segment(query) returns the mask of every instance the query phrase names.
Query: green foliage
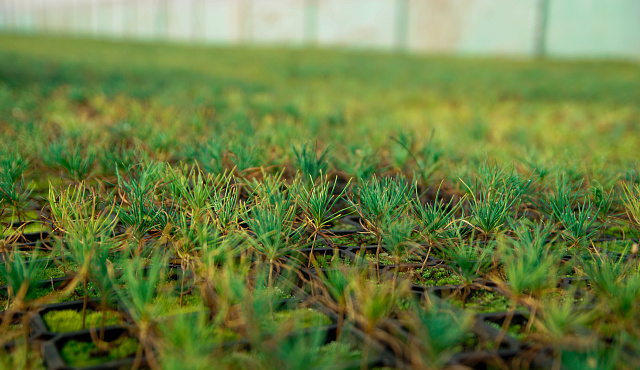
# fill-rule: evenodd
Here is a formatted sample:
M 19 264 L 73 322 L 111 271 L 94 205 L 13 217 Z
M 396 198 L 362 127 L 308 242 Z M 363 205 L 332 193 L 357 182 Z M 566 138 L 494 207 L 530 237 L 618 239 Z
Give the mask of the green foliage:
M 421 231 L 423 235 L 427 240 L 432 241 L 442 237 L 446 238 L 453 235 L 453 223 L 456 213 L 460 209 L 462 202 L 455 203 L 452 197 L 447 204 L 443 199 L 439 197 L 441 188 L 440 184 L 436 193 L 435 199 L 433 203 L 421 203 L 418 198 L 413 199 L 412 202 L 414 213 L 418 220 L 421 227 Z
M 475 181 L 473 189 L 463 182 L 468 192 L 469 200 L 469 204 L 471 211 L 472 223 L 482 231 L 485 235 L 491 235 L 500 231 L 503 227 L 512 217 L 519 204 L 521 196 L 526 193 L 531 182 L 514 172 L 512 172 L 505 167 L 485 165 L 480 168 L 479 178 Z
M 398 178 L 384 177 L 379 179 L 375 176 L 366 181 L 360 180 L 361 184 L 355 188 L 353 194 L 347 198 L 350 203 L 364 221 L 366 226 L 370 231 L 379 236 L 384 223 L 389 223 L 393 222 L 399 218 L 409 206 L 409 198 L 413 188 L 402 178 Z
M 76 367 L 84 367 L 102 364 L 114 360 L 126 358 L 135 354 L 139 345 L 136 339 L 128 337 L 121 337 L 109 343 L 110 349 L 104 354 L 93 342 L 84 342 L 73 340 L 66 342 L 61 351 L 62 358 L 70 365 Z
M 458 237 L 447 242 L 444 249 L 445 256 L 449 260 L 454 272 L 460 277 L 464 284 L 469 285 L 473 283 L 474 279 L 482 277 L 492 269 L 492 265 L 495 246 L 495 242 L 491 241 L 483 245 L 473 242 L 473 236 L 469 239 L 465 239 L 458 233 Z
M 43 315 L 44 321 L 50 331 L 56 333 L 63 333 L 81 330 L 82 328 L 82 312 L 74 310 L 56 310 L 54 311 L 50 311 Z M 107 312 L 105 313 L 93 311 L 88 311 L 85 318 L 86 322 L 85 328 L 96 328 L 101 325 L 103 314 L 106 318 L 105 325 L 114 325 L 119 323 L 118 316 L 112 312 Z
M 627 215 L 631 223 L 640 231 L 640 184 L 630 185 L 625 183 L 623 186 L 623 200 L 626 210 Z
M 94 165 L 96 158 L 96 150 L 94 146 L 87 146 L 84 149 L 81 144 L 69 138 L 64 138 L 60 140 L 51 142 L 49 146 L 45 148 L 45 152 L 43 158 L 46 163 L 54 168 L 64 171 L 69 178 L 74 181 L 79 182 L 87 179 L 93 170 Z
M 330 148 L 326 148 L 317 154 L 318 150 L 314 145 L 308 142 L 302 145 L 299 150 L 293 146 L 294 160 L 295 158 L 294 164 L 295 168 L 301 173 L 303 181 L 307 182 L 309 180 L 313 181 L 328 174 L 330 150 Z
M 331 224 L 343 216 L 341 211 L 332 214 L 331 212 L 341 197 L 346 191 L 346 187 L 336 195 L 336 187 L 337 179 L 334 180 L 332 185 L 326 176 L 321 178 L 315 183 L 308 185 L 302 182 L 295 182 L 291 190 L 295 195 L 297 204 L 299 204 L 302 212 L 303 221 L 306 227 L 310 229 L 315 234 L 321 231 L 326 230 L 331 226 Z
M 32 300 L 38 297 L 37 292 L 38 288 L 36 284 L 38 280 L 42 279 L 46 263 L 46 260 L 39 260 L 35 252 L 29 261 L 25 261 L 20 253 L 12 253 L 5 259 L 4 263 L 0 263 L 0 276 L 6 283 L 8 291 L 9 299 L 13 301 L 16 309 L 21 309 L 25 306 L 28 307 Z
M 550 232 L 550 228 L 538 224 L 527 222 L 522 222 L 515 226 L 516 234 L 520 237 L 500 243 L 498 251 L 500 255 L 504 273 L 509 284 L 508 290 L 515 296 L 520 297 L 527 293 L 538 298 L 542 292 L 556 285 L 562 249 L 552 249 L 550 244 L 546 244 L 546 240 Z
M 413 236 L 415 228 L 415 223 L 411 220 L 407 218 L 383 225 L 382 234 L 382 240 L 384 244 L 384 248 L 395 257 L 397 263 L 403 257 L 411 252 L 418 245 L 413 240 Z
M 294 224 L 295 212 L 296 208 L 290 193 L 278 195 L 273 192 L 269 192 L 262 201 L 245 210 L 242 216 L 243 219 L 255 235 L 255 241 L 254 246 L 258 252 L 262 254 L 270 261 L 274 261 L 288 252 L 300 241 L 300 235 L 301 229 L 296 229 Z M 273 200 L 279 198 L 279 200 Z
M 166 260 L 159 254 L 154 254 L 149 262 L 145 267 L 145 260 L 137 256 L 123 263 L 123 269 L 122 280 L 124 285 L 116 285 L 116 293 L 125 306 L 136 323 L 143 323 L 153 321 L 155 317 L 154 307 L 152 303 L 157 293 L 158 284 L 165 278 L 165 268 Z
M 411 358 L 414 366 L 421 368 L 440 368 L 444 367 L 456 351 L 456 347 L 463 342 L 465 336 L 470 330 L 473 323 L 473 317 L 469 313 L 459 312 L 434 304 L 421 305 L 415 303 L 410 306 L 412 318 L 410 329 L 412 335 L 410 345 L 413 350 Z

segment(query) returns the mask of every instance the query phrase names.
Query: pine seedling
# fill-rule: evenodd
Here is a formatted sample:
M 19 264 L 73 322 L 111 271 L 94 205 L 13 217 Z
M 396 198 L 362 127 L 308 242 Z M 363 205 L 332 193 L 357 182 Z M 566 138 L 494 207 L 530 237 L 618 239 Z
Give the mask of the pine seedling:
M 318 287 L 324 292 L 316 297 L 324 304 L 334 310 L 338 314 L 337 331 L 336 337 L 339 338 L 344 324 L 344 320 L 347 312 L 347 304 L 351 298 L 355 285 L 355 281 L 359 278 L 355 269 L 335 265 L 325 271 L 316 268 L 317 275 Z
M 140 342 L 140 346 L 136 359 L 138 361 L 142 353 L 139 351 L 144 350 L 148 358 L 153 355 L 152 343 L 154 338 L 154 332 L 153 327 L 156 319 L 158 307 L 153 304 L 153 300 L 156 296 L 159 284 L 166 278 L 166 259 L 159 254 L 153 254 L 150 259 L 148 265 L 145 266 L 145 260 L 139 256 L 133 256 L 130 260 L 126 260 L 123 264 L 123 272 L 121 277 L 123 285 L 119 285 L 118 281 L 113 281 L 114 286 L 116 286 L 116 293 L 118 297 L 124 305 L 136 326 L 138 332 L 137 336 Z
M 601 342 L 596 342 L 586 348 L 580 349 L 563 349 L 560 353 L 559 358 L 555 359 L 561 364 L 555 366 L 570 370 L 611 370 L 624 368 L 621 358 L 621 350 L 617 344 L 607 346 Z
M 198 271 L 201 277 L 199 284 L 202 298 L 211 311 L 215 311 L 217 303 L 215 290 L 220 276 L 224 276 L 226 270 L 231 269 L 230 271 L 236 267 L 234 259 L 244 251 L 241 234 L 230 234 L 224 237 L 215 229 L 204 228 L 197 235 L 195 242 L 199 244 L 199 257 L 196 261 L 196 271 Z M 237 269 L 242 271 L 242 266 Z
M 92 171 L 96 158 L 96 152 L 95 147 L 91 146 L 83 150 L 83 148 L 76 143 L 66 140 L 54 142 L 46 149 L 44 157 L 44 162 L 54 168 L 62 170 L 73 181 L 79 182 L 87 179 Z
M 237 171 L 242 174 L 254 169 L 260 168 L 264 161 L 264 154 L 260 145 L 246 144 L 246 145 L 235 143 L 231 145 L 231 161 L 235 166 Z
M 55 229 L 60 230 L 68 234 L 72 234 L 78 237 L 86 237 L 112 233 L 117 219 L 112 218 L 113 208 L 107 212 L 99 209 L 102 205 L 99 202 L 98 196 L 93 188 L 87 189 L 83 181 L 79 184 L 75 185 L 70 185 L 66 190 L 62 190 L 58 193 L 50 183 L 49 186 L 49 194 L 47 199 L 51 212 L 53 224 Z
M 607 220 L 612 206 L 614 192 L 612 187 L 609 191 L 606 191 L 602 185 L 594 180 L 595 184 L 591 186 L 591 191 L 593 199 L 593 203 L 597 210 L 597 217 L 600 222 L 604 224 Z
M 16 219 L 20 222 L 22 218 L 21 216 L 24 209 L 27 205 L 34 188 L 34 185 L 25 185 L 24 181 L 24 177 L 20 177 L 20 179 L 12 183 L 9 178 L 0 177 L 0 217 L 4 214 L 7 208 L 11 208 L 11 216 L 10 221 L 6 229 L 10 229 L 13 228 L 13 223 Z M 5 232 L 0 229 L 0 237 Z
M 89 281 L 93 283 L 100 295 L 100 304 L 102 315 L 99 336 L 100 341 L 104 340 L 104 332 L 107 308 L 114 298 L 115 291 L 115 287 L 113 283 L 113 279 L 114 273 L 113 264 L 109 259 L 110 253 L 114 247 L 113 240 L 104 236 L 96 247 L 94 254 L 89 263 L 90 267 L 89 272 Z M 85 296 L 89 293 L 85 291 Z
M 593 320 L 593 312 L 584 309 L 585 307 L 577 307 L 573 299 L 569 298 L 567 299 L 555 299 L 550 301 L 546 301 L 542 309 L 540 319 L 536 319 L 536 328 L 548 338 L 552 344 L 558 345 L 566 341 L 570 344 L 577 342 L 581 334 L 585 334 L 586 325 Z M 566 292 L 567 297 L 574 297 L 576 293 L 576 289 L 571 289 Z M 580 305 L 585 306 L 585 304 Z
M 414 161 L 418 168 L 417 174 L 414 170 L 414 178 L 421 179 L 423 184 L 429 184 L 434 174 L 438 171 L 441 166 L 440 160 L 442 155 L 442 150 L 435 145 L 433 141 L 435 133 L 435 128 L 424 146 L 419 149 L 415 149 L 414 141 L 410 139 L 403 133 L 397 138 L 391 138 L 408 153 L 401 153 L 395 150 L 393 151 L 393 155 L 399 168 L 403 168 L 410 156 Z
M 622 257 L 615 262 L 611 257 L 599 256 L 595 256 L 595 258 L 583 262 L 584 270 L 598 293 L 617 321 L 622 323 L 621 327 L 636 321 L 639 311 L 637 303 L 640 299 L 640 277 L 638 267 L 628 263 Z
M 170 225 L 170 221 L 176 213 L 174 205 L 168 206 L 164 194 L 159 201 L 159 205 L 153 202 L 155 195 L 155 189 L 157 188 L 163 165 L 156 163 L 151 163 L 143 168 L 137 167 L 134 174 L 130 174 L 127 180 L 117 172 L 119 185 L 123 194 L 121 194 L 123 201 L 118 210 L 118 217 L 123 224 L 134 232 L 134 239 L 138 240 L 138 252 L 142 245 L 142 238 L 149 232 L 153 230 L 163 230 Z
M 471 222 L 486 236 L 493 235 L 502 230 L 504 224 L 510 220 L 514 212 L 518 207 L 520 201 L 520 197 L 526 192 L 531 181 L 520 178 L 516 173 L 508 173 L 505 168 L 496 166 L 491 167 L 487 166 L 482 166 L 480 170 L 480 178 L 476 180 L 473 189 L 461 180 L 467 189 L 467 193 L 469 197 L 469 206 L 471 210 Z
M 213 222 L 221 233 L 228 234 L 237 228 L 239 213 L 239 191 L 237 186 L 232 183 L 233 175 L 228 175 L 225 185 L 220 187 L 217 191 L 213 193 L 210 200 L 213 213 L 214 213 Z
M 544 239 L 548 232 L 548 228 L 527 222 L 519 224 L 520 230 L 516 230 L 516 234 L 523 235 L 533 235 L 535 242 L 531 242 L 525 239 L 514 239 L 499 246 L 499 251 L 502 258 L 503 272 L 509 285 L 504 287 L 512 299 L 513 304 L 503 324 L 502 332 L 496 342 L 500 343 L 510 323 L 518 303 L 525 303 L 532 306 L 532 313 L 526 327 L 527 333 L 530 329 L 538 306 L 535 300 L 540 297 L 542 293 L 556 286 L 558 273 L 562 250 L 558 249 L 551 249 L 550 245 L 545 243 Z
M 206 173 L 219 174 L 226 172 L 224 159 L 226 150 L 223 140 L 210 140 L 209 142 L 199 148 L 196 152 L 196 159 L 198 164 Z
M 374 155 L 373 151 L 369 146 L 360 148 L 358 147 L 351 147 L 347 148 L 347 153 L 344 154 L 345 160 L 340 160 L 341 155 L 335 158 L 341 170 L 354 179 L 361 186 L 362 182 L 370 180 L 378 170 L 379 164 L 380 164 L 378 156 Z
M 3 319 L 0 331 L 4 332 L 7 328 L 5 326 L 12 322 L 12 317 L 14 312 L 23 311 L 22 318 L 22 326 L 24 331 L 25 357 L 24 363 L 29 363 L 28 359 L 29 351 L 29 328 L 31 317 L 30 313 L 38 303 L 37 296 L 38 287 L 37 283 L 43 276 L 46 262 L 37 259 L 37 252 L 32 254 L 31 258 L 27 263 L 19 253 L 13 253 L 8 260 L 0 264 L 0 276 L 6 283 L 8 298 L 5 313 L 9 312 Z
M 562 173 L 556 177 L 552 194 L 543 199 L 543 203 L 550 211 L 550 213 L 554 220 L 562 225 L 563 229 L 563 234 L 571 241 L 574 246 L 593 236 L 598 231 L 590 229 L 596 219 L 592 214 L 594 211 L 594 205 L 588 197 L 584 199 L 583 203 L 577 205 L 577 209 L 575 212 L 574 207 L 578 201 L 579 193 L 571 186 L 564 173 Z
M 354 190 L 354 194 L 348 197 L 348 200 L 362 219 L 364 223 L 363 227 L 377 237 L 377 247 L 376 256 L 377 266 L 379 266 L 379 253 L 381 248 L 382 236 L 382 228 L 385 223 L 392 223 L 399 219 L 409 207 L 410 201 L 409 197 L 412 192 L 412 187 L 402 178 L 395 179 L 390 177 L 385 177 L 380 180 L 374 176 L 371 180 L 365 181 Z
M 457 311 L 432 303 L 418 304 L 414 302 L 410 307 L 410 320 L 408 324 L 411 334 L 408 345 L 411 349 L 409 359 L 415 368 L 438 369 L 444 368 L 451 359 L 457 348 L 464 340 L 466 336 L 470 331 L 474 321 L 473 315 L 465 311 Z
M 316 183 L 305 184 L 299 181 L 295 182 L 291 190 L 295 195 L 295 199 L 300 208 L 301 212 L 302 223 L 305 229 L 312 233 L 309 237 L 312 241 L 309 262 L 310 265 L 314 257 L 313 251 L 318 235 L 327 241 L 331 240 L 327 234 L 329 228 L 332 223 L 343 216 L 340 212 L 334 213 L 330 212 L 346 191 L 348 184 L 339 194 L 335 195 L 335 190 L 337 178 L 331 183 L 325 175 Z
M 236 339 L 233 332 L 223 328 L 222 323 L 210 322 L 204 312 L 196 312 L 188 315 L 176 315 L 174 319 L 159 323 L 160 342 L 159 351 L 160 366 L 164 369 L 177 369 L 182 368 L 206 370 L 211 368 L 212 363 L 219 361 L 219 354 L 211 349 L 217 344 Z
M 220 178 L 212 175 L 202 173 L 199 168 L 194 166 L 189 171 L 186 166 L 183 170 L 177 171 L 170 167 L 167 167 L 167 177 L 173 187 L 172 194 L 175 199 L 184 199 L 188 205 L 192 220 L 198 220 L 211 209 L 211 196 L 218 191 Z
M 7 147 L 3 145 L 0 149 L 0 179 L 9 183 L 15 183 L 22 178 L 29 165 L 29 160 L 24 158 L 21 154 L 14 150 L 11 150 Z
M 296 369 L 311 368 L 320 370 L 339 369 L 342 361 L 348 362 L 355 360 L 360 359 L 359 353 L 351 354 L 345 352 L 342 348 L 349 348 L 347 343 L 339 342 L 333 342 L 330 348 L 334 350 L 333 352 L 322 345 L 325 344 L 327 335 L 326 331 L 320 329 L 316 329 L 305 333 L 294 333 L 289 335 L 285 332 L 275 334 L 274 337 L 279 340 L 257 344 L 261 355 L 260 358 L 264 360 L 265 368 L 272 367 L 287 369 Z M 367 359 L 362 357 L 362 362 L 363 366 L 367 364 Z M 256 366 L 256 364 L 252 364 L 249 366 Z M 348 357 L 345 360 L 342 356 Z
M 412 199 L 413 211 L 418 220 L 421 234 L 430 244 L 442 237 L 446 238 L 452 236 L 453 231 L 451 227 L 455 219 L 455 215 L 461 206 L 462 201 L 455 204 L 453 198 L 447 203 L 440 197 L 441 183 L 436 193 L 434 202 L 423 204 L 418 197 Z
M 294 165 L 297 171 L 299 171 L 302 175 L 303 182 L 311 181 L 313 183 L 317 179 L 328 173 L 330 152 L 330 148 L 326 148 L 318 153 L 318 148 L 307 141 L 298 149 L 295 147 L 292 148 L 294 155 Z
M 443 250 L 454 272 L 462 280 L 462 292 L 461 294 L 463 309 L 466 305 L 466 301 L 472 286 L 476 285 L 475 280 L 486 276 L 493 268 L 493 260 L 495 245 L 495 241 L 490 241 L 483 245 L 473 242 L 473 235 L 470 239 L 466 239 L 458 232 L 457 238 L 447 242 Z
M 383 226 L 382 239 L 384 246 L 388 253 L 394 257 L 396 266 L 394 272 L 393 287 L 395 288 L 399 271 L 401 260 L 419 246 L 413 239 L 413 235 L 415 228 L 415 223 L 409 219 L 401 219 L 394 222 L 388 223 Z
M 6 304 L 13 302 L 11 308 L 17 311 L 22 310 L 28 310 L 32 301 L 37 297 L 37 282 L 42 279 L 44 272 L 46 261 L 37 259 L 37 253 L 33 253 L 30 261 L 25 261 L 20 253 L 12 253 L 4 263 L 0 263 L 0 275 L 6 283 L 7 290 L 9 299 Z M 8 305 L 5 309 L 10 309 Z
M 390 344 L 395 343 L 394 338 L 389 335 L 387 331 L 388 318 L 393 315 L 397 315 L 400 310 L 400 301 L 408 296 L 409 292 L 408 281 L 402 280 L 397 286 L 386 283 L 378 283 L 373 279 L 369 279 L 364 274 L 354 281 L 353 292 L 353 297 L 348 297 L 347 306 L 347 311 L 349 316 L 354 319 L 356 324 L 371 338 L 378 338 Z M 362 353 L 367 357 L 370 349 L 370 343 L 366 342 Z
M 273 202 L 272 193 L 261 200 L 263 201 L 245 210 L 242 217 L 251 230 L 255 234 L 255 239 L 250 237 L 248 239 L 253 245 L 256 251 L 265 257 L 269 264 L 269 286 L 271 286 L 273 271 L 276 262 L 283 256 L 291 252 L 300 241 L 302 228 L 296 229 L 294 225 L 295 211 L 295 206 L 290 195 L 282 195 L 282 201 L 278 202 Z
M 563 233 L 571 241 L 573 246 L 578 245 L 594 236 L 597 232 L 597 228 L 591 228 L 596 220 L 596 218 L 591 215 L 594 213 L 593 204 L 589 198 L 586 198 L 583 203 L 578 205 L 576 212 L 570 208 L 564 208 L 560 216 L 559 220 L 564 229 Z
M 565 172 L 559 172 L 556 176 L 552 193 L 548 195 L 543 199 L 543 203 L 550 211 L 550 215 L 557 220 L 560 220 L 562 215 L 565 211 L 565 209 L 572 209 L 574 204 L 578 201 L 579 194 L 577 189 L 581 186 L 581 182 L 575 186 L 572 186 L 567 179 Z
M 405 168 L 406 165 L 410 158 L 414 157 L 415 145 L 415 140 L 413 135 L 410 135 L 405 132 L 399 132 L 397 137 L 390 137 L 397 145 L 392 146 L 391 149 L 392 158 L 394 163 L 397 168 L 401 169 Z
M 625 206 L 626 212 L 630 223 L 640 232 L 640 184 L 630 185 L 624 182 L 623 187 L 623 195 L 622 200 Z
M 145 162 L 149 162 L 149 156 L 144 150 L 137 145 L 129 146 L 123 141 L 121 144 L 113 146 L 108 145 L 102 148 L 98 161 L 102 171 L 104 174 L 115 175 L 116 168 L 124 169 L 125 173 L 138 164 Z
M 10 150 L 4 146 L 0 148 L 0 216 L 2 216 L 7 208 L 11 208 L 12 215 L 7 229 L 11 229 L 16 216 L 20 222 L 21 210 L 27 205 L 30 196 L 33 190 L 33 186 L 25 186 L 24 178 L 24 174 L 29 164 L 28 160 L 23 158 L 18 152 Z M 0 238 L 5 231 L 0 229 Z

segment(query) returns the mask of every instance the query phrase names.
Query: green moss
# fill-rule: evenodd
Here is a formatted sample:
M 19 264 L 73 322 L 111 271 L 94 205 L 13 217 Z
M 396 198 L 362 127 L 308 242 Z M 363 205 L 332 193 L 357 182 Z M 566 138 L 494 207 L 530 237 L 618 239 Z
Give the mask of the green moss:
M 500 312 L 508 311 L 511 306 L 510 300 L 506 297 L 497 293 L 484 290 L 474 290 L 467 298 L 465 308 L 479 313 Z M 462 298 L 459 294 L 451 299 L 451 303 L 459 307 L 463 306 Z
M 72 340 L 67 342 L 63 347 L 61 353 L 63 360 L 72 366 L 81 367 L 96 365 L 108 362 L 113 360 L 125 358 L 134 355 L 138 348 L 138 342 L 135 338 L 125 337 L 121 337 L 116 340 L 109 343 L 110 349 L 105 353 L 98 348 L 91 342 L 84 342 Z
M 60 266 L 50 263 L 49 267 L 45 268 L 40 277 L 41 280 L 47 280 L 59 278 L 72 275 L 75 270 L 75 266 L 71 265 L 65 269 Z M 0 285 L 6 284 L 5 278 L 0 277 Z
M 0 369 L 23 369 L 40 370 L 46 369 L 41 356 L 38 351 L 31 347 L 26 357 L 25 355 L 26 347 L 21 345 L 6 350 L 0 347 Z
M 420 256 L 410 254 L 401 258 L 400 262 L 404 264 L 415 264 L 420 263 L 420 264 L 424 262 L 424 258 Z M 385 265 L 392 265 L 396 263 L 396 260 L 394 256 L 386 252 L 381 252 L 379 255 L 380 264 Z M 364 255 L 364 257 L 368 262 L 373 263 L 377 263 L 375 252 L 369 252 Z
M 201 298 L 198 294 L 191 294 L 183 295 L 182 304 L 180 306 L 180 297 L 166 294 L 161 294 L 154 298 L 152 304 L 157 315 L 160 316 L 164 316 L 202 311 L 206 309 Z
M 327 325 L 331 324 L 332 320 L 324 314 L 311 308 L 302 308 L 298 309 L 274 312 L 273 316 L 268 317 L 263 324 L 266 331 L 276 331 L 286 325 L 292 325 L 291 330 L 298 330 Z
M 49 330 L 56 333 L 62 333 L 80 330 L 82 329 L 82 312 L 74 310 L 59 310 L 57 311 L 50 311 L 43 315 L 43 318 Z M 93 328 L 102 326 L 103 313 L 89 310 L 86 313 L 85 324 L 85 328 Z M 105 325 L 113 325 L 119 322 L 118 317 L 115 313 L 110 311 L 105 313 Z
M 337 363 L 348 363 L 360 360 L 362 356 L 361 350 L 357 346 L 350 343 L 338 342 L 332 342 L 311 350 L 316 353 L 310 358 L 310 362 L 307 368 L 331 368 Z M 273 364 L 268 364 L 268 357 L 261 352 L 253 351 L 243 351 L 229 354 L 221 359 L 225 369 L 248 369 L 252 368 L 265 369 L 272 368 Z
M 452 271 L 448 269 L 435 267 L 424 268 L 422 275 L 419 269 L 402 272 L 399 273 L 400 276 L 410 279 L 413 284 L 424 286 L 440 286 L 457 285 L 462 284 L 462 280 Z
M 351 266 L 352 262 L 351 259 L 345 258 L 338 258 L 334 260 L 332 255 L 324 255 L 318 256 L 316 258 L 317 263 L 320 268 L 329 268 L 333 266 Z
M 63 294 L 59 291 L 54 293 L 54 289 L 51 285 L 47 285 L 36 289 L 34 299 L 50 296 L 51 299 L 46 301 L 47 304 L 59 303 L 80 300 L 84 298 L 83 286 L 79 285 L 72 291 Z M 88 285 L 89 295 L 88 293 L 89 298 L 96 298 L 101 297 L 91 282 Z M 8 308 L 11 303 L 4 294 L 0 299 L 0 306 L 4 308 Z
M 536 330 L 535 326 L 532 326 L 529 334 L 525 332 L 525 325 L 515 324 L 512 323 L 507 329 L 507 333 L 513 337 L 521 341 L 526 341 L 531 332 L 535 334 Z M 493 322 L 487 322 L 487 324 L 495 328 L 500 331 L 502 330 L 502 326 L 500 324 Z

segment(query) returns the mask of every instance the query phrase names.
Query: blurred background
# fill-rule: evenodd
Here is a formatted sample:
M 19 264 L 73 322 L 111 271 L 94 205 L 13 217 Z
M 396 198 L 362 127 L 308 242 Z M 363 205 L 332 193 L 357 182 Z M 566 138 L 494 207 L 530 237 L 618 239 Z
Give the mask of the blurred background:
M 0 0 L 0 29 L 5 32 L 43 33 L 143 40 L 171 40 L 196 43 L 341 46 L 430 53 L 537 57 L 639 59 L 640 55 L 640 1 L 635 0 L 124 0 Z

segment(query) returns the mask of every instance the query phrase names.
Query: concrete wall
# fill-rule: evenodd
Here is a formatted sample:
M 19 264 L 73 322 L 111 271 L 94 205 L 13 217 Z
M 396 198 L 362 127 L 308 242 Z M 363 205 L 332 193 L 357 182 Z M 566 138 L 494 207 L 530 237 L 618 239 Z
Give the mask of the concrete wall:
M 310 44 L 388 49 L 407 49 L 414 52 L 529 56 L 542 52 L 554 57 L 597 57 L 640 58 L 640 0 L 0 0 L 0 30 L 7 31 L 62 33 L 116 37 L 220 43 L 250 43 L 299 45 Z

